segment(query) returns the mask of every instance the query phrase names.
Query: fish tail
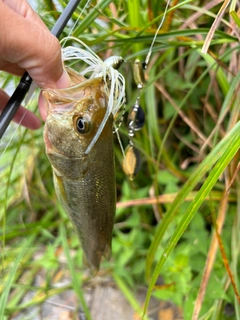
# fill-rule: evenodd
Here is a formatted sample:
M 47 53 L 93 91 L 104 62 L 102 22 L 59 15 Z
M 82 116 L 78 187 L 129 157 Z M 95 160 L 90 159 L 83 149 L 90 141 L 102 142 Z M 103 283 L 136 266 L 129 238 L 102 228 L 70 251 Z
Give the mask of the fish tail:
M 97 272 L 99 269 L 101 261 L 102 256 L 103 256 L 108 260 L 110 259 L 111 255 L 111 245 L 109 244 L 107 244 L 104 251 L 102 252 L 89 252 L 84 254 L 83 261 L 84 265 L 89 268 L 94 272 Z

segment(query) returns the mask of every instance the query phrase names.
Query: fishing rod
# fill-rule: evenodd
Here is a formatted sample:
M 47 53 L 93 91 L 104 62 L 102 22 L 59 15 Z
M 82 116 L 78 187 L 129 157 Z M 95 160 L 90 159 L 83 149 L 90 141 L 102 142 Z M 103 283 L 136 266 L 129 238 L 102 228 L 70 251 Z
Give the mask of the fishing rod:
M 0 139 L 1 139 L 20 106 L 30 88 L 32 81 L 32 79 L 29 74 L 25 72 L 20 81 L 18 85 L 2 112 L 0 116 Z M 51 31 L 52 34 L 58 38 L 61 34 L 67 23 L 71 17 L 81 0 L 70 0 L 66 7 L 62 13 L 54 26 Z

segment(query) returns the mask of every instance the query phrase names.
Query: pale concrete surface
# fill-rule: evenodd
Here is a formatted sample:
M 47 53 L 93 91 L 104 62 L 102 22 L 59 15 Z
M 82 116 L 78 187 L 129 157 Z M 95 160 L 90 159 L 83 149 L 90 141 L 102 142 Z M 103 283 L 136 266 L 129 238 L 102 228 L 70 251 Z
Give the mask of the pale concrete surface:
M 122 292 L 118 289 L 106 270 L 101 271 L 94 277 L 86 270 L 80 275 L 84 280 L 84 287 L 83 287 L 85 299 L 91 314 L 92 320 L 141 320 L 129 303 Z M 44 298 L 42 303 L 25 309 L 8 319 L 9 320 L 85 320 L 86 318 L 79 303 L 79 299 L 74 291 L 65 289 L 63 292 Z M 152 297 L 149 304 L 148 314 L 149 320 L 182 320 L 181 310 L 169 302 L 160 301 Z M 63 268 L 53 275 L 50 281 L 49 285 L 54 291 L 54 288 L 71 288 L 71 277 L 68 269 Z M 134 296 L 138 301 L 140 306 L 143 307 L 146 296 L 147 288 L 145 287 L 134 288 Z M 33 284 L 37 288 L 45 288 L 47 276 L 44 270 L 38 272 Z M 37 291 L 28 291 L 20 303 L 21 304 L 29 303 L 32 299 L 36 299 L 36 295 Z M 24 280 L 19 278 L 19 283 L 24 284 Z M 23 272 L 23 278 L 26 276 Z M 63 260 L 62 263 L 67 262 Z M 38 297 L 39 300 L 39 292 Z
M 140 320 L 140 318 L 134 311 L 122 293 L 116 288 L 111 285 L 110 286 L 98 284 L 94 288 L 86 289 L 85 298 L 90 310 L 91 314 L 93 320 Z M 40 305 L 28 309 L 11 318 L 13 320 L 74 320 L 85 320 L 86 318 L 84 314 L 77 305 L 77 299 L 74 291 L 68 290 L 58 295 L 51 297 Z M 162 302 L 155 299 L 152 299 L 149 306 L 149 320 L 182 320 L 181 311 L 175 306 L 168 302 Z M 147 289 L 140 289 L 136 295 L 140 305 L 143 306 Z M 23 299 L 27 301 L 31 298 L 29 294 Z

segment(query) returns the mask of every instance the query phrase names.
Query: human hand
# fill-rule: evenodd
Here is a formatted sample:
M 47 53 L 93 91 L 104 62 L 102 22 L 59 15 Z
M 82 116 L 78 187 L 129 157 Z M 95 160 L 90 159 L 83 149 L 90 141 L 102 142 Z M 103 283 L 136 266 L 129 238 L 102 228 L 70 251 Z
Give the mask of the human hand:
M 68 82 L 68 77 L 63 68 L 63 64 L 61 58 L 61 49 L 57 38 L 53 36 L 39 17 L 25 0 L 4 0 L 0 2 L 0 69 L 14 75 L 21 76 L 26 70 L 40 88 L 63 88 L 67 86 Z M 25 116 L 21 124 L 31 129 L 35 129 L 39 128 L 41 124 L 40 120 L 36 115 L 22 107 L 20 107 L 14 119 L 15 122 L 20 122 L 24 114 Z M 4 108 L 9 98 L 5 92 L 0 89 L 0 111 Z M 47 112 L 43 102 L 40 98 L 39 105 L 40 113 L 43 119 L 46 120 Z

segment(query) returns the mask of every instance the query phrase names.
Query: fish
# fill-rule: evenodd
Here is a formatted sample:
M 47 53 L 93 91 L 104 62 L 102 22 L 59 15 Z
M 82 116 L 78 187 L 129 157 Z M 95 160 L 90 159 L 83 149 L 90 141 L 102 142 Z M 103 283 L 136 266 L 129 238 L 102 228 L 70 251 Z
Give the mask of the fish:
M 112 113 L 109 114 L 98 138 L 89 152 L 85 152 L 99 130 L 108 109 L 108 96 L 106 92 L 106 83 L 101 76 L 87 79 L 72 69 L 67 69 L 72 82 L 70 88 L 53 90 L 49 89 L 43 90 L 43 95 L 47 106 L 48 114 L 44 129 L 44 140 L 46 153 L 52 167 L 54 184 L 57 196 L 63 207 L 71 219 L 81 243 L 88 264 L 95 269 L 99 269 L 102 256 L 109 259 L 111 254 L 111 244 L 116 204 L 115 169 L 113 139 L 113 127 L 114 119 Z

